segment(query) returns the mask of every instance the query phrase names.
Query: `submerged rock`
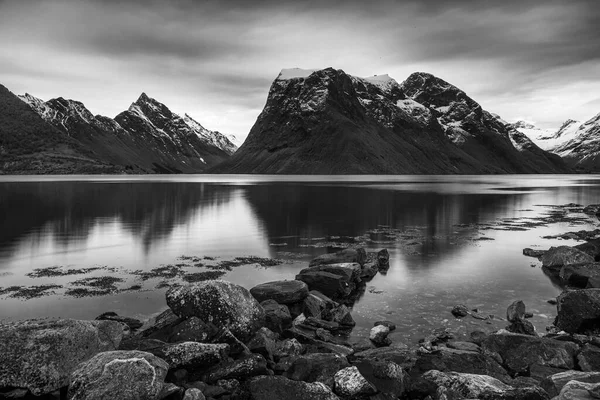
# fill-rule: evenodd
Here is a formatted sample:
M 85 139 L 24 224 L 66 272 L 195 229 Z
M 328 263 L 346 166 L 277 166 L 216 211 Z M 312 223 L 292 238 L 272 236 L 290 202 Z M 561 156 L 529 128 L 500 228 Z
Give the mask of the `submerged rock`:
M 377 393 L 377 389 L 368 381 L 363 377 L 356 366 L 345 368 L 337 372 L 334 377 L 334 389 L 335 393 L 341 396 L 347 396 L 351 397 L 356 396 L 368 396 Z
M 260 305 L 245 288 L 226 281 L 215 280 L 197 283 L 180 287 L 174 287 L 168 290 L 166 294 L 167 305 L 180 317 L 199 317 L 203 322 L 211 323 L 219 327 L 227 327 L 237 337 L 243 340 L 249 339 L 265 322 L 265 312 Z
M 291 304 L 303 301 L 308 294 L 308 287 L 304 282 L 296 280 L 286 280 L 282 281 L 276 281 L 260 284 L 250 289 L 250 292 L 258 302 L 262 302 L 266 300 L 273 300 L 280 304 Z
M 557 298 L 557 307 L 558 313 L 555 324 L 558 328 L 569 333 L 585 333 L 589 331 L 600 331 L 600 289 L 582 289 L 578 290 L 564 292 Z
M 112 400 L 116 399 L 129 400 L 145 399 L 154 400 L 160 398 L 168 368 L 167 362 L 149 353 L 137 351 L 111 351 L 98 354 L 82 364 L 72 373 L 68 396 L 72 400 Z
M 282 399 L 291 400 L 339 400 L 339 398 L 333 393 L 329 387 L 322 383 L 318 382 L 310 383 L 291 380 L 282 376 L 260 376 L 250 380 L 248 385 L 250 394 L 253 400 L 278 400 Z
M 98 353 L 117 349 L 123 337 L 124 329 L 120 322 L 112 321 L 85 321 L 66 319 L 67 320 L 29 320 L 14 322 L 0 323 L 0 387 L 27 388 L 36 396 L 51 392 L 67 385 L 71 374 L 80 363 L 88 360 Z
M 346 249 L 339 251 L 335 253 L 330 253 L 319 256 L 310 261 L 309 266 L 311 267 L 330 264 L 349 263 L 357 263 L 361 265 L 361 266 L 365 264 L 367 260 L 367 256 L 366 252 L 362 247 L 357 249 Z

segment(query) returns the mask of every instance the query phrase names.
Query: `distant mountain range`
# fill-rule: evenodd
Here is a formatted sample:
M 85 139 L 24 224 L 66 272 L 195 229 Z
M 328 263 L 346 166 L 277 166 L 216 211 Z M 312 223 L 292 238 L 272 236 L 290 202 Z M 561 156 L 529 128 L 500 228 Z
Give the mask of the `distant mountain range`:
M 512 124 L 513 127 L 526 135 L 540 147 L 546 150 L 558 155 L 564 159 L 569 166 L 580 172 L 600 172 L 600 113 L 583 123 L 569 119 L 557 130 L 547 129 L 545 130 L 537 128 L 535 125 L 521 121 Z
M 297 174 L 462 174 L 517 173 L 560 173 L 570 171 L 560 157 L 542 150 L 527 137 L 497 116 L 482 109 L 480 105 L 460 89 L 430 74 L 416 72 L 400 85 L 387 75 L 360 78 L 349 75 L 343 71 L 328 68 L 321 70 L 283 70 L 271 86 L 266 104 L 244 143 L 236 153 L 209 171 L 223 173 Z
M 5 105 L 0 112 L 0 172 L 7 173 L 194 173 L 202 172 L 227 158 L 237 149 L 230 138 L 218 132 L 208 130 L 186 114 L 182 117 L 171 112 L 168 107 L 143 93 L 129 108 L 112 119 L 108 117 L 92 114 L 81 102 L 59 98 L 44 101 L 28 94 L 18 97 L 0 85 L 0 102 Z
M 439 78 L 427 73 L 414 73 L 400 84 L 387 75 L 360 78 L 332 68 L 319 70 L 286 69 L 281 72 L 271 86 L 265 106 L 242 146 L 238 150 L 232 137 L 205 128 L 187 114 L 177 115 L 166 106 L 143 93 L 131 106 L 113 119 L 91 113 L 81 102 L 59 98 L 44 101 L 28 94 L 17 97 L 0 84 L 0 173 L 60 174 L 79 173 L 230 173 L 283 174 L 487 174 L 510 173 L 559 173 L 600 171 L 600 114 L 584 123 L 569 120 L 558 130 L 542 130 L 527 122 L 508 123 L 499 116 L 485 110 L 462 90 Z

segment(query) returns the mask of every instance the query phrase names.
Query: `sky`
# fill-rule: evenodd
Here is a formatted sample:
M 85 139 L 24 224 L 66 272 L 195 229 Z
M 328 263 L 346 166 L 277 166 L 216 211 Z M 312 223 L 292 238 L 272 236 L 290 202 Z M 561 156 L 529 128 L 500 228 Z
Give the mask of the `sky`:
M 600 113 L 600 8 L 595 0 L 445 0 L 370 1 L 204 0 L 0 0 L 0 83 L 16 94 L 28 93 L 46 100 L 59 96 L 82 101 L 92 113 L 113 117 L 124 110 L 144 92 L 181 114 L 187 112 L 207 128 L 236 135 L 240 141 L 244 139 L 264 106 L 270 85 L 282 69 L 295 67 L 313 69 L 332 67 L 356 76 L 388 74 L 400 83 L 414 71 L 429 72 L 459 87 L 489 111 L 499 114 L 507 121 L 526 120 L 544 128 L 557 128 L 568 118 L 584 120 Z

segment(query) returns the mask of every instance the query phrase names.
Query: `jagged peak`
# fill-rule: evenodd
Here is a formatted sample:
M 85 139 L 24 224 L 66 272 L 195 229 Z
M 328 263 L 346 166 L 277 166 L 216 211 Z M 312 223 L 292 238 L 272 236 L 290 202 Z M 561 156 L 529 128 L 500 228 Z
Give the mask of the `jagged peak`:
M 305 79 L 313 73 L 320 70 L 316 69 L 312 69 L 292 68 L 288 68 L 286 69 L 282 69 L 278 76 L 277 76 L 276 80 Z
M 513 127 L 519 129 L 534 129 L 539 130 L 539 128 L 538 128 L 531 122 L 523 120 L 519 120 L 511 124 L 512 126 Z

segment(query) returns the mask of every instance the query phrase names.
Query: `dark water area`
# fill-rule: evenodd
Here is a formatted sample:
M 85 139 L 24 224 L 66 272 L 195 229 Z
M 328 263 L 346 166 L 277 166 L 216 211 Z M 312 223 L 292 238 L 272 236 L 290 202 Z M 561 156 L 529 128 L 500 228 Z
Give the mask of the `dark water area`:
M 521 298 L 535 315 L 531 322 L 542 332 L 557 312 L 547 301 L 561 292 L 542 272 L 538 260 L 521 255 L 524 247 L 545 249 L 553 245 L 576 245 L 575 240 L 547 239 L 542 236 L 595 228 L 599 221 L 575 208 L 555 207 L 569 203 L 585 204 L 600 203 L 600 176 L 357 176 L 353 177 L 183 176 L 117 177 L 0 177 L 0 288 L 58 285 L 37 298 L 12 297 L 13 291 L 0 292 L 0 319 L 10 320 L 39 317 L 93 318 L 106 310 L 144 319 L 165 309 L 164 284 L 180 283 L 179 277 L 140 279 L 140 273 L 173 264 L 190 273 L 215 270 L 209 266 L 238 257 L 253 256 L 283 260 L 276 266 L 251 264 L 232 268 L 221 277 L 248 288 L 270 280 L 291 279 L 317 255 L 351 246 L 363 246 L 369 251 L 389 249 L 391 267 L 386 275 L 377 275 L 354 306 L 353 315 L 358 324 L 352 335 L 363 336 L 376 320 L 387 319 L 399 325 L 391 339 L 411 344 L 434 328 L 447 327 L 460 336 L 476 329 L 491 330 L 507 325 L 501 320 L 482 321 L 469 317 L 458 321 L 449 312 L 454 304 L 463 303 L 483 313 L 503 317 L 508 303 Z M 78 298 L 69 294 L 76 281 L 91 277 L 116 277 L 118 290 L 106 295 Z M 85 274 L 38 277 L 27 276 L 35 269 L 53 267 L 76 270 L 91 269 Z

